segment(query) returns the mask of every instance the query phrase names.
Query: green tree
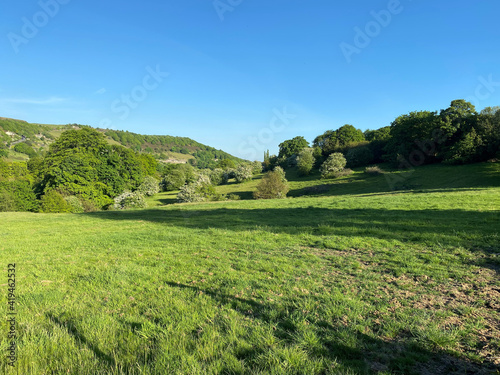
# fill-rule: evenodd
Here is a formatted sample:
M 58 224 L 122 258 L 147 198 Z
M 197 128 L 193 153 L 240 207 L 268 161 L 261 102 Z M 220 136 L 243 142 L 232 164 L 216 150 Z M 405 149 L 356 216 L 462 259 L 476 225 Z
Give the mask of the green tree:
M 283 142 L 279 146 L 279 153 L 278 158 L 283 160 L 288 158 L 294 155 L 298 155 L 303 149 L 309 146 L 309 143 L 302 136 L 298 136 L 294 138 Z
M 313 149 L 309 148 L 301 151 L 298 156 L 297 164 L 299 172 L 301 175 L 305 176 L 309 175 L 314 165 L 315 159 L 313 155 Z

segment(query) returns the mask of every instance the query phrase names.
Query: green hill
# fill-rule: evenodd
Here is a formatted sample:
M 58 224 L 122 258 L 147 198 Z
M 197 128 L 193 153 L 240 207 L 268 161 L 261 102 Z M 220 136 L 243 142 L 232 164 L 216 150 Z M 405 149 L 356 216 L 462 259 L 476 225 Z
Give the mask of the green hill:
M 189 161 L 200 168 L 213 168 L 219 159 L 231 159 L 238 163 L 242 162 L 243 160 L 209 146 L 204 145 L 189 138 L 164 135 L 142 135 L 125 131 L 102 129 L 96 129 L 106 135 L 108 142 L 112 144 L 119 144 L 134 150 L 150 154 L 162 161 L 169 163 L 185 163 Z M 61 125 L 32 124 L 25 121 L 6 118 L 0 118 L 0 153 L 3 149 L 8 161 L 28 160 L 29 156 L 13 149 L 16 144 L 25 143 L 36 152 L 42 152 L 66 130 L 80 128 L 84 125 L 73 124 Z

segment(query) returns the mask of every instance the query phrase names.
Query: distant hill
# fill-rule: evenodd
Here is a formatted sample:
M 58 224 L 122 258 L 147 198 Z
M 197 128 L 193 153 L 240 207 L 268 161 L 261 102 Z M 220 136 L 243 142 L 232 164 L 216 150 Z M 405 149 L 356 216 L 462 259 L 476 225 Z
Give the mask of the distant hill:
M 238 163 L 245 161 L 225 152 L 203 144 L 189 138 L 164 135 L 143 135 L 125 131 L 105 129 L 95 129 L 105 134 L 109 143 L 122 145 L 133 150 L 151 154 L 160 161 L 167 163 L 190 163 L 200 168 L 213 168 L 219 159 L 230 159 Z M 65 131 L 71 129 L 76 129 L 86 126 L 77 124 L 57 125 L 35 124 L 15 119 L 0 117 L 0 155 L 12 161 L 28 159 L 32 152 L 39 153 L 47 150 L 49 145 Z M 21 142 L 25 145 L 20 146 Z

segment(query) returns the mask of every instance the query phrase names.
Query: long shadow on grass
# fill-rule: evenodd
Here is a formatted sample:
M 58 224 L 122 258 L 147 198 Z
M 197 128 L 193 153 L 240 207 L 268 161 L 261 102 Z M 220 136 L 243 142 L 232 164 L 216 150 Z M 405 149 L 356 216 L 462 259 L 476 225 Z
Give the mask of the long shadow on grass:
M 415 341 L 403 336 L 396 340 L 384 340 L 365 334 L 354 328 L 354 324 L 339 321 L 334 323 L 321 320 L 312 321 L 297 306 L 301 306 L 298 301 L 280 306 L 269 303 L 263 303 L 189 285 L 172 282 L 166 282 L 170 287 L 191 291 L 196 295 L 203 293 L 211 297 L 217 305 L 228 306 L 232 309 L 252 320 L 258 320 L 269 326 L 274 326 L 274 335 L 280 342 L 282 347 L 298 345 L 306 350 L 310 356 L 327 361 L 331 364 L 340 361 L 342 365 L 360 374 L 373 374 L 379 371 L 389 371 L 396 374 L 489 374 L 497 368 L 493 363 L 487 362 L 479 365 L 451 356 L 445 352 L 428 350 Z M 239 351 L 234 354 L 238 359 L 246 362 L 246 366 L 250 368 L 258 363 L 258 357 L 270 350 L 265 344 L 248 349 Z M 311 347 L 303 347 L 303 343 L 297 342 L 297 334 L 300 330 L 298 325 L 307 322 L 309 327 L 319 339 L 319 344 Z
M 55 324 L 64 330 L 77 341 L 79 345 L 88 347 L 94 353 L 97 358 L 106 363 L 107 366 L 113 367 L 115 366 L 115 362 L 113 358 L 103 352 L 96 346 L 87 340 L 78 330 L 72 321 L 70 320 L 63 321 L 53 315 L 49 313 L 45 315 Z
M 202 229 L 214 228 L 234 231 L 263 230 L 274 233 L 298 234 L 305 233 L 319 236 L 318 241 L 328 240 L 328 236 L 354 236 L 396 240 L 403 242 L 418 243 L 429 245 L 435 244 L 467 247 L 488 252 L 496 251 L 499 246 L 500 211 L 489 211 L 485 212 L 456 210 L 393 210 L 368 208 L 356 209 L 348 209 L 313 207 L 248 209 L 232 208 L 217 208 L 213 205 L 208 205 L 199 210 L 194 210 L 189 206 L 166 210 L 157 209 L 130 211 L 96 212 L 87 215 L 105 220 L 148 221 L 168 226 Z

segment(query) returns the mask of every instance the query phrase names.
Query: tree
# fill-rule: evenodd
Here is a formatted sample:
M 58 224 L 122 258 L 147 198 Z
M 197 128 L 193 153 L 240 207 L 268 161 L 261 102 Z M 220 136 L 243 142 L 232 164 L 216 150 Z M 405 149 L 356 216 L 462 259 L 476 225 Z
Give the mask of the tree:
M 275 170 L 267 172 L 258 185 L 257 190 L 253 193 L 254 199 L 267 199 L 286 198 L 289 188 L 287 181 L 283 176 L 284 172 Z
M 338 143 L 341 148 L 355 142 L 361 142 L 365 140 L 363 132 L 361 130 L 357 129 L 352 125 L 346 124 L 338 129 L 336 132 L 336 138 Z
M 345 157 L 347 162 L 347 166 L 350 168 L 354 168 L 358 167 L 365 166 L 372 163 L 374 159 L 373 153 L 368 146 L 362 146 L 360 147 L 355 147 L 350 149 L 347 153 Z
M 278 159 L 287 159 L 293 155 L 297 155 L 305 148 L 309 146 L 309 144 L 303 136 L 298 136 L 294 138 L 283 142 L 279 146 L 279 152 Z
M 390 138 L 385 148 L 386 152 L 386 159 L 399 167 L 409 165 L 414 166 L 437 161 L 438 146 L 442 143 L 442 133 L 439 131 L 440 119 L 436 112 L 423 111 L 419 111 L 400 116 L 391 123 Z
M 315 160 L 315 159 L 313 155 L 313 149 L 309 148 L 301 151 L 298 156 L 297 164 L 299 171 L 301 175 L 305 176 L 309 175 L 309 174 L 313 167 Z
M 217 162 L 216 167 L 224 170 L 237 168 L 236 167 L 235 163 L 233 160 L 229 159 L 222 159 Z
M 323 178 L 332 178 L 336 177 L 338 173 L 342 172 L 346 165 L 346 159 L 342 153 L 332 153 L 326 160 L 322 165 L 320 169 L 322 179 Z

